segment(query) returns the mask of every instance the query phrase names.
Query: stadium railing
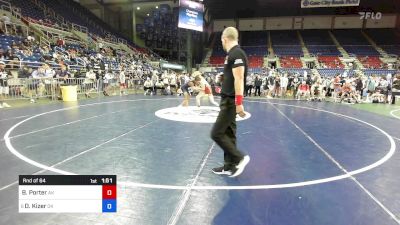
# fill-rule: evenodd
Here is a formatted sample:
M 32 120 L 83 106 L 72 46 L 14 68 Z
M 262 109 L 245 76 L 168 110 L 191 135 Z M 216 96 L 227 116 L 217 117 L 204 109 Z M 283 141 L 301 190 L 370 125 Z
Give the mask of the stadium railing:
M 78 78 L 10 78 L 8 79 L 0 79 L 0 94 L 4 100 L 32 99 L 47 98 L 53 100 L 60 100 L 62 95 L 61 92 L 61 86 L 70 85 L 77 85 L 77 95 L 84 95 L 97 94 L 99 97 L 105 90 L 108 95 L 119 95 L 119 90 L 120 84 L 117 79 L 111 79 L 107 81 L 100 79 Z M 137 91 L 143 89 L 143 81 L 140 79 L 135 79 L 126 79 L 125 83 L 126 89 L 124 89 L 130 93 L 137 93 Z

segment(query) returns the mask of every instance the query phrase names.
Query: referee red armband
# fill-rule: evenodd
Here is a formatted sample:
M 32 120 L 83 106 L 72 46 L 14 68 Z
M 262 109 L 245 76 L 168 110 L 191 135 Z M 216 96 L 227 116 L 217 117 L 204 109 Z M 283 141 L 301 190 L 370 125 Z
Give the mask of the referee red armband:
M 238 105 L 242 105 L 243 99 L 243 95 L 235 95 L 235 105 L 240 106 Z

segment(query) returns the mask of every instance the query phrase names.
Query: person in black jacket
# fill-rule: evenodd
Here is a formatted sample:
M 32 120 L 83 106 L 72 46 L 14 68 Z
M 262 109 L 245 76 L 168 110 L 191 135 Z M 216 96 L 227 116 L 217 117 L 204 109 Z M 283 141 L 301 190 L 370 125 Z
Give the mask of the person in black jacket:
M 255 86 L 255 96 L 261 96 L 261 92 L 262 80 L 259 76 L 260 75 L 257 75 L 254 82 Z

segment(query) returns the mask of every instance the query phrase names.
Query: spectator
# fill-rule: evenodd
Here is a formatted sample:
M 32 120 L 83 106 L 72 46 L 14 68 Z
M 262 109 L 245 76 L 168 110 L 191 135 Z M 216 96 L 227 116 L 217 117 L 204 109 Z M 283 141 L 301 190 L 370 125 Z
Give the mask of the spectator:
M 149 90 L 150 91 L 150 95 L 152 95 L 154 90 L 155 86 L 150 78 L 148 77 L 145 82 L 144 85 L 144 95 L 148 94 Z
M 65 42 L 62 38 L 58 38 L 56 43 L 58 47 L 63 48 L 64 48 L 65 44 Z
M 247 96 L 251 96 L 251 94 L 253 87 L 254 82 L 253 78 L 253 74 L 251 74 L 247 76 L 245 82 L 245 91 L 244 95 Z
M 126 81 L 125 68 L 123 67 L 121 67 L 119 74 L 119 80 L 120 92 L 120 96 L 125 95 L 127 95 L 126 90 L 127 89 L 126 85 Z
M 108 70 L 108 72 L 106 72 L 104 77 L 103 80 L 103 92 L 104 96 L 110 96 L 108 92 L 111 87 L 110 84 L 112 79 L 114 79 L 114 75 L 113 75 L 111 70 Z
M 65 65 L 61 65 L 59 70 L 55 72 L 55 78 L 63 79 L 65 81 L 70 77 L 70 73 Z
M 26 40 L 27 46 L 31 46 L 35 41 L 35 37 L 31 34 L 27 36 Z
M 95 90 L 96 84 L 96 73 L 92 70 L 94 69 L 89 69 L 89 71 L 87 71 L 85 75 L 84 88 L 86 90 L 85 95 L 88 98 L 92 97 L 90 95 L 91 90 L 92 91 Z
M 29 78 L 29 77 L 32 73 L 32 69 L 27 66 L 23 66 L 22 69 L 21 68 L 18 72 L 18 78 Z
M 7 34 L 8 33 L 11 33 L 9 32 L 8 32 L 8 28 L 11 24 L 11 19 L 6 15 L 8 14 L 3 14 L 3 15 L 0 19 L 3 24 L 3 27 Z
M 253 95 L 258 96 L 256 95 L 261 96 L 261 89 L 262 83 L 262 79 L 257 75 L 254 82 L 255 88 L 255 94 Z
M 4 102 L 4 95 L 8 95 L 9 93 L 9 89 L 7 80 L 10 78 L 10 74 L 8 74 L 5 70 L 5 63 L 2 61 L 0 61 L 0 108 L 9 107 L 10 107 L 10 105 Z
M 49 65 L 50 64 L 46 64 L 46 63 L 41 66 L 44 68 L 45 73 L 45 77 L 48 78 L 52 78 L 54 77 L 56 73 Z
M 281 76 L 280 80 L 281 90 L 281 95 L 282 97 L 286 97 L 287 88 L 288 84 L 288 80 L 289 81 L 287 77 L 287 74 L 283 74 L 285 75 Z
M 308 100 L 310 96 L 310 88 L 307 84 L 306 81 L 303 80 L 301 84 L 299 86 L 298 91 L 296 95 L 297 100 L 300 100 L 302 96 L 303 97 L 304 97 Z

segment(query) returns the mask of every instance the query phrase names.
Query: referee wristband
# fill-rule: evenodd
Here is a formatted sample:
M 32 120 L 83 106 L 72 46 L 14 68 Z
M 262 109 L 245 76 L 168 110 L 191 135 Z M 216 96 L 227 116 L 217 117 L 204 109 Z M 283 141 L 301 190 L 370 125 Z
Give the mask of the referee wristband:
M 243 99 L 243 95 L 235 95 L 235 105 L 237 106 L 242 105 Z

